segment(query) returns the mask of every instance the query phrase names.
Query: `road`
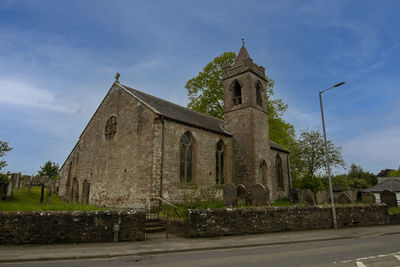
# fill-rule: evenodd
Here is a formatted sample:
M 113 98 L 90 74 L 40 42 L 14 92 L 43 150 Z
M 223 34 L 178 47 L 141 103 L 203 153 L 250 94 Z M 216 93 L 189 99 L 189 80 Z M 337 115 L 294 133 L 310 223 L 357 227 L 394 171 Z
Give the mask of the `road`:
M 94 267 L 113 266 L 177 266 L 181 267 L 186 266 L 244 266 L 356 266 L 360 267 L 369 266 L 377 266 L 381 267 L 390 266 L 400 266 L 400 234 L 391 234 L 391 235 L 334 240 L 329 241 L 298 243 L 286 245 L 275 245 L 258 247 L 195 252 L 177 253 L 143 256 L 119 257 L 121 258 L 66 261 L 13 263 L 0 264 L 0 266 L 19 267 L 25 266 L 34 267 L 38 266 L 49 267 L 80 266 Z

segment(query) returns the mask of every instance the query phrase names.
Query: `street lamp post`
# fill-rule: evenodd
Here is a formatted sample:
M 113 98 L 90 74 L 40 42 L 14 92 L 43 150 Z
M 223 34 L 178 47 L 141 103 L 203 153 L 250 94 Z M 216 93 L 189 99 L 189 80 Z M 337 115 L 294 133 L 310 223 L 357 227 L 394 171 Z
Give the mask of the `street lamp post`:
M 327 170 L 329 183 L 330 196 L 331 200 L 331 206 L 332 214 L 333 224 L 335 231 L 337 228 L 337 220 L 335 207 L 334 200 L 332 185 L 331 176 L 330 163 L 328 153 L 327 141 L 326 134 L 325 124 L 323 110 L 322 97 L 322 93 L 330 89 L 341 86 L 342 85 L 346 83 L 344 81 L 322 91 L 319 91 L 319 95 L 321 114 L 322 122 L 324 138 L 325 151 L 326 163 Z

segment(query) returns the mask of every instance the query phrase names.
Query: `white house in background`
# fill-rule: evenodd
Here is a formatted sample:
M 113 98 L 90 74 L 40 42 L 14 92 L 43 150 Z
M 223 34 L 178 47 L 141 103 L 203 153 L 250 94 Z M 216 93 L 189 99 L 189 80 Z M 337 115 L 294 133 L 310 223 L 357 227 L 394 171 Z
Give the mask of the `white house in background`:
M 396 197 L 398 205 L 400 206 L 400 177 L 379 177 L 378 180 L 378 184 L 375 185 L 367 189 L 363 190 L 365 192 L 370 192 L 374 194 L 376 201 L 376 203 L 381 203 L 380 194 L 381 192 L 385 190 L 389 190 L 396 194 Z

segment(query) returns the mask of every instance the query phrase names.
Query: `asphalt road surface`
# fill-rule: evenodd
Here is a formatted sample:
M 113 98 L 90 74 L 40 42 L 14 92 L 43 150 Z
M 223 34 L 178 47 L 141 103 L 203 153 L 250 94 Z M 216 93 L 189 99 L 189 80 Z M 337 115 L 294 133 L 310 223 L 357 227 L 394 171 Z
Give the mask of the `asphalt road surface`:
M 43 267 L 88 266 L 98 267 L 109 266 L 176 266 L 180 267 L 187 266 L 298 266 L 356 266 L 360 267 L 369 266 L 377 266 L 381 267 L 390 266 L 400 266 L 400 234 L 392 234 L 383 236 L 359 238 L 305 243 L 300 243 L 285 245 L 276 245 L 248 248 L 228 249 L 209 251 L 164 254 L 144 256 L 122 257 L 118 258 L 68 261 L 36 262 L 14 263 L 0 264 L 0 266 L 20 267 L 25 266 L 34 267 L 39 266 Z

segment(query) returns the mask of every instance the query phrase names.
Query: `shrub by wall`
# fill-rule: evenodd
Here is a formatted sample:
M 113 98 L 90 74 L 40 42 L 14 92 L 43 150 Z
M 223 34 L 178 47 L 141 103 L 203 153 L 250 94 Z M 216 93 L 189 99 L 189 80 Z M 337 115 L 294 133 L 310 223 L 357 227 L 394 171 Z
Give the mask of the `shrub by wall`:
M 146 217 L 145 212 L 131 211 L 84 211 L 68 212 L 51 211 L 47 212 L 20 212 L 12 213 L 0 212 L 0 244 L 39 244 L 62 243 L 101 242 L 112 242 L 114 234 L 113 229 L 114 225 L 118 224 L 120 228 L 118 235 L 120 241 L 144 240 L 145 221 Z
M 187 219 L 187 224 L 183 230 L 185 235 L 191 237 L 208 237 L 215 236 L 260 233 L 294 230 L 302 230 L 323 229 L 332 228 L 332 219 L 330 207 L 312 206 L 314 207 L 287 207 L 243 208 L 230 209 L 228 208 L 200 210 L 190 210 Z M 336 211 L 338 220 L 338 227 L 382 225 L 389 223 L 389 217 L 386 205 L 375 204 L 373 205 L 349 205 L 336 207 Z

